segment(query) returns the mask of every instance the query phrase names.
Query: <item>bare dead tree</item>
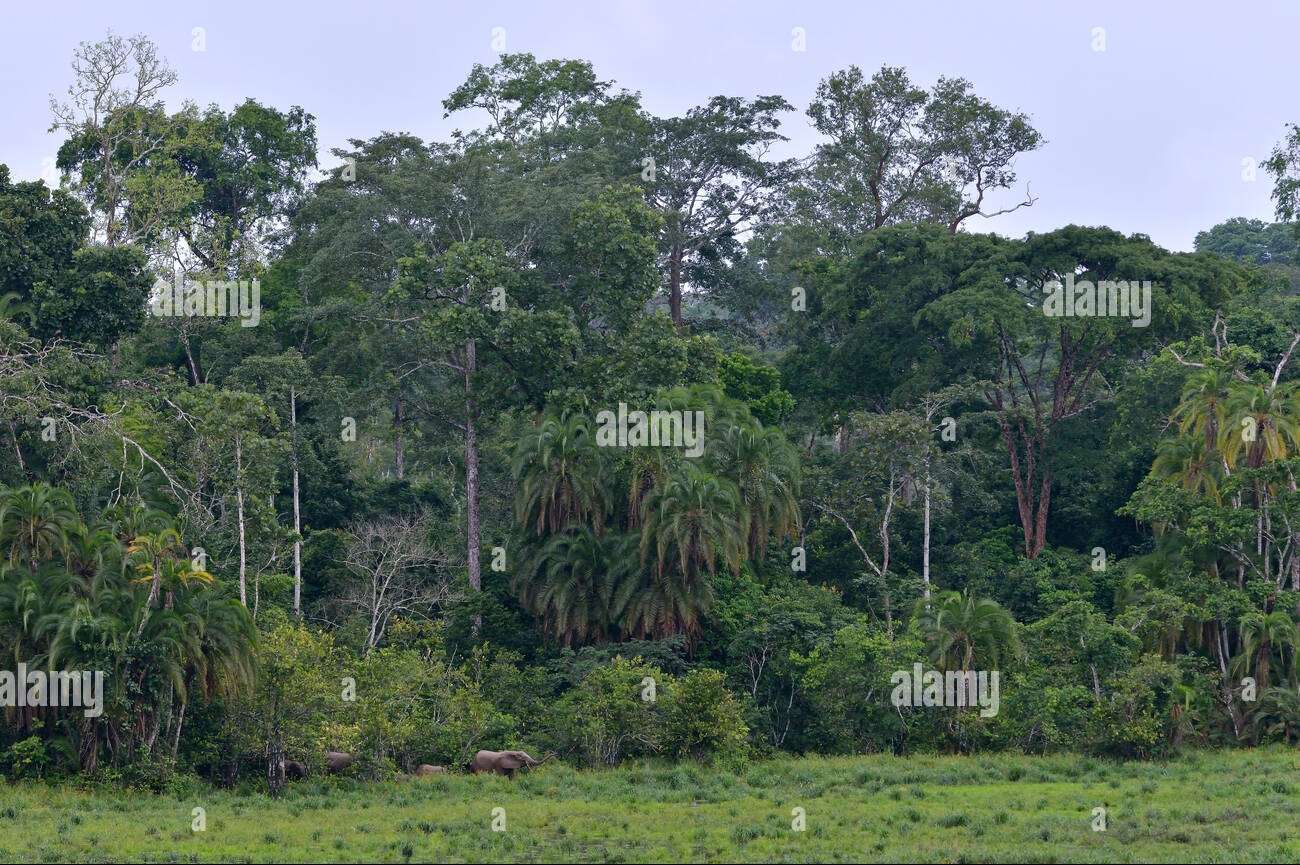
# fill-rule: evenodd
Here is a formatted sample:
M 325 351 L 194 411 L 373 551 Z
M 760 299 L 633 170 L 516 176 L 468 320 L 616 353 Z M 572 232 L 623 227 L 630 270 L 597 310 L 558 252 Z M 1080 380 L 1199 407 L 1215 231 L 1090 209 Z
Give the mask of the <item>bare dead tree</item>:
M 431 521 L 426 513 L 415 516 L 401 516 L 359 523 L 349 530 L 342 562 L 358 580 L 338 600 L 339 605 L 364 613 L 368 623 L 366 646 L 368 652 L 381 642 L 394 615 L 426 616 L 453 597 L 451 582 L 451 557 L 430 540 Z
M 67 101 L 49 98 L 53 120 L 49 131 L 60 131 L 83 142 L 88 151 L 82 173 L 74 185 L 103 221 L 99 227 L 108 246 L 128 241 L 124 215 L 127 176 L 162 145 L 163 133 L 149 130 L 137 115 L 162 109 L 161 91 L 177 82 L 177 74 L 159 54 L 154 43 L 142 34 L 124 39 L 110 31 L 102 41 L 80 43 L 72 63 L 74 79 L 67 92 Z

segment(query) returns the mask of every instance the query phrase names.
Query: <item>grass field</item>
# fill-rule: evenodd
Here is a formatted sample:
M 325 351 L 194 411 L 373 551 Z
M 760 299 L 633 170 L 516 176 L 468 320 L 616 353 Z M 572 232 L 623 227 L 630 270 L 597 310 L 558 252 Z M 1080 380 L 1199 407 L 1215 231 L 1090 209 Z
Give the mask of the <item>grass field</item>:
M 377 784 L 300 781 L 281 800 L 207 789 L 188 798 L 87 791 L 32 783 L 0 787 L 0 860 L 31 862 L 75 861 L 220 862 L 258 861 L 510 861 L 533 862 L 769 861 L 1298 862 L 1300 858 L 1300 750 L 1275 748 L 1246 752 L 1198 753 L 1163 764 L 1116 763 L 1076 756 L 1037 758 L 1017 756 L 794 759 L 752 764 L 737 774 L 688 765 L 582 772 L 551 764 L 518 779 L 458 776 Z M 1095 832 L 1093 810 L 1107 808 L 1107 830 Z M 194 808 L 204 808 L 206 831 L 192 831 Z M 806 830 L 792 829 L 796 807 L 806 814 Z M 504 831 L 493 831 L 495 808 L 504 808 Z

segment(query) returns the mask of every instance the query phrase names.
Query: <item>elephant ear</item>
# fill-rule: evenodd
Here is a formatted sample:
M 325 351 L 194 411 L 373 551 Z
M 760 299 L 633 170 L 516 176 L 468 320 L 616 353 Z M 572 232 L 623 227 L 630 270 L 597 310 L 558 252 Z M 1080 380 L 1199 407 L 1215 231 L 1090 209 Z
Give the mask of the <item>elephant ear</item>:
M 515 770 L 521 768 L 526 765 L 526 761 L 520 756 L 519 752 L 504 752 L 501 757 L 498 764 L 500 768 Z

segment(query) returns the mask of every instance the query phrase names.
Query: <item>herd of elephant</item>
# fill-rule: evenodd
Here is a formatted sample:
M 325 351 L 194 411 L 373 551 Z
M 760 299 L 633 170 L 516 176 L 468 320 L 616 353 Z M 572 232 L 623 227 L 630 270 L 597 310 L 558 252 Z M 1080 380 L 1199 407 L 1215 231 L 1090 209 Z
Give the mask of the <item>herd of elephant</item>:
M 538 766 L 551 756 L 539 761 L 523 751 L 515 750 L 501 751 L 479 750 L 472 759 L 463 766 L 464 770 L 470 774 L 493 773 L 512 778 L 517 770 Z M 325 767 L 330 774 L 340 773 L 356 762 L 356 757 L 350 753 L 338 751 L 327 751 L 325 757 Z M 305 763 L 285 758 L 280 764 L 285 780 L 297 780 L 307 777 L 308 771 Z M 446 773 L 448 768 L 438 765 L 420 764 L 412 774 L 413 777 L 424 777 Z

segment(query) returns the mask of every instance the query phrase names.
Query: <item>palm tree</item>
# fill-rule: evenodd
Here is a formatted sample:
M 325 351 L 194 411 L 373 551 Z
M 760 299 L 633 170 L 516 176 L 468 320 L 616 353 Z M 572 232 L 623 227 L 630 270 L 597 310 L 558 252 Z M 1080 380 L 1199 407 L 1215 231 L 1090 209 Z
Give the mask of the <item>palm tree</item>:
M 33 573 L 37 572 L 39 562 L 53 557 L 57 553 L 66 552 L 70 536 L 81 522 L 71 495 L 65 490 L 38 483 L 10 490 L 0 496 L 0 548 L 7 549 L 7 557 L 11 563 L 24 562 Z
M 1216 502 L 1221 500 L 1219 484 L 1223 474 L 1222 459 L 1212 445 L 1208 450 L 1203 439 L 1196 436 L 1184 435 L 1159 442 L 1157 456 L 1152 466 L 1152 474 L 1174 480 L 1185 490 L 1205 496 Z
M 1203 442 L 1205 452 L 1215 451 L 1222 430 L 1226 427 L 1228 393 L 1234 382 L 1232 371 L 1218 366 L 1208 366 L 1191 374 L 1185 384 L 1181 394 L 1180 402 L 1173 412 L 1173 417 L 1179 424 L 1179 431 L 1185 435 L 1190 434 Z
M 714 592 L 711 582 L 707 580 L 683 581 L 680 574 L 672 570 L 661 572 L 654 569 L 646 569 L 638 572 L 639 580 L 626 582 L 627 600 L 622 606 L 620 625 L 625 636 L 631 638 L 663 639 L 670 636 L 681 635 L 692 643 L 699 634 L 701 616 L 712 604 Z
M 687 464 L 643 502 L 641 517 L 642 530 L 640 547 L 642 561 L 650 564 L 658 577 L 674 569 L 685 585 L 699 580 L 704 572 L 714 573 L 718 562 L 738 573 L 744 554 L 748 517 L 736 485 L 728 480 L 717 477 L 691 463 Z
M 645 500 L 666 483 L 680 467 L 682 456 L 676 448 L 630 448 L 626 508 L 626 527 L 630 530 L 639 528 Z
M 717 473 L 731 480 L 737 485 L 748 519 L 746 542 L 750 555 L 762 555 L 770 535 L 787 536 L 797 531 L 800 522 L 797 498 L 799 463 L 797 454 L 779 430 L 762 427 L 756 423 L 728 427 L 712 451 L 711 463 Z
M 102 524 L 91 528 L 80 523 L 69 535 L 65 555 L 65 563 L 69 572 L 83 580 L 88 580 L 102 568 L 108 560 L 121 552 L 121 548 L 116 537 L 108 526 Z
M 210 573 L 193 567 L 179 533 L 170 527 L 158 532 L 136 536 L 127 550 L 137 573 L 141 575 L 135 582 L 149 583 L 150 589 L 145 606 L 146 612 L 159 606 L 164 579 L 170 584 L 167 606 L 171 606 L 171 596 L 174 592 L 176 584 L 188 584 L 192 582 L 211 582 L 213 578 Z
M 533 432 L 520 442 L 514 458 L 513 473 L 518 486 L 516 497 L 516 516 L 524 526 L 531 525 L 537 534 L 561 531 L 573 521 L 582 521 L 601 531 L 607 506 L 602 469 L 594 435 L 586 417 L 578 413 L 571 413 L 561 418 L 545 417 Z
M 1253 669 L 1254 677 L 1260 688 L 1271 686 L 1274 661 L 1278 664 L 1280 682 L 1294 681 L 1296 670 L 1296 650 L 1300 642 L 1300 631 L 1289 615 L 1282 611 L 1262 612 L 1254 611 L 1242 617 L 1239 623 L 1241 652 L 1233 662 L 1235 672 L 1239 675 L 1244 675 Z
M 141 535 L 154 534 L 172 526 L 172 517 L 165 512 L 152 507 L 141 501 L 129 501 L 123 500 L 101 512 L 100 518 L 105 527 L 117 538 L 125 544 Z
M 184 594 L 184 604 L 176 607 L 177 615 L 186 619 L 194 630 L 196 650 L 187 659 L 192 671 L 192 678 L 205 698 L 228 697 L 247 692 L 253 686 L 255 678 L 255 652 L 257 629 L 248 610 L 235 599 L 220 596 L 209 587 Z
M 183 561 L 164 561 L 162 586 L 168 588 L 168 602 L 158 610 L 149 607 L 148 595 L 139 589 L 140 582 L 152 582 L 152 574 L 138 580 L 108 556 L 109 562 L 87 583 L 65 597 L 62 606 L 40 617 L 40 635 L 48 647 L 42 659 L 53 668 L 105 670 L 111 693 L 105 694 L 106 713 L 98 722 L 81 724 L 76 731 L 82 767 L 93 770 L 102 744 L 128 756 L 141 744 L 153 745 L 167 727 L 165 739 L 175 754 L 191 690 L 197 688 L 205 697 L 229 696 L 246 691 L 253 683 L 256 630 L 249 612 L 235 599 L 222 596 Z
M 522 604 L 541 620 L 544 631 L 566 646 L 608 640 L 627 602 L 629 585 L 634 586 L 640 581 L 635 537 L 626 535 L 598 535 L 586 526 L 578 526 L 549 539 L 518 573 L 511 585 Z
M 969 589 L 964 592 L 948 591 L 929 600 L 919 599 L 915 611 L 916 621 L 929 650 L 931 661 L 945 669 L 971 670 L 975 663 L 994 668 L 1005 660 L 1022 657 L 1024 653 L 1018 634 L 1019 627 L 1012 616 L 993 599 L 977 598 Z
M 1257 739 L 1267 736 L 1280 736 L 1286 744 L 1300 743 L 1300 690 L 1294 687 L 1272 687 L 1266 689 L 1261 693 L 1259 702 L 1252 716 L 1251 721 Z
M 0 645 L 16 662 L 51 669 L 105 671 L 105 713 L 96 720 L 51 709 L 29 708 L 16 718 L 18 729 L 33 729 L 37 721 L 73 742 L 83 769 L 93 770 L 105 746 L 111 755 L 129 757 L 139 746 L 153 747 L 161 734 L 175 755 L 190 691 L 196 687 L 206 695 L 232 695 L 252 686 L 256 631 L 248 611 L 210 586 L 211 576 L 192 568 L 173 527 L 138 536 L 130 552 L 107 525 L 89 529 L 77 519 L 67 493 L 40 485 L 7 492 L 0 501 L 0 548 L 9 555 L 0 565 Z
M 702 412 L 705 420 L 698 433 L 703 436 L 705 457 L 713 455 L 721 439 L 719 432 L 756 425 L 744 404 L 727 397 L 720 388 L 711 384 L 673 388 L 660 394 L 654 408 L 661 411 Z M 638 528 L 645 509 L 646 500 L 680 470 L 684 458 L 680 448 L 631 448 L 627 506 L 627 528 Z
M 1237 384 L 1229 390 L 1226 406 L 1227 416 L 1237 421 L 1223 425 L 1219 437 L 1219 448 L 1228 466 L 1235 469 L 1243 459 L 1247 468 L 1258 468 L 1262 465 L 1284 459 L 1291 455 L 1300 442 L 1300 429 L 1296 422 L 1296 389 L 1294 383 L 1272 387 L 1251 382 Z
M 713 445 L 718 431 L 755 422 L 744 403 L 727 397 L 719 386 L 708 384 L 697 384 L 686 387 L 676 387 L 662 393 L 656 401 L 656 408 L 673 411 L 703 411 L 706 418 L 705 435 L 714 437 L 709 439 L 708 445 Z
M 42 624 L 47 616 L 67 607 L 72 579 L 66 571 L 52 563 L 33 573 L 24 565 L 0 564 L 0 644 L 9 649 L 14 663 L 39 659 L 46 643 L 42 638 Z
M 1213 706 L 1207 694 L 1198 688 L 1181 683 L 1174 685 L 1174 698 L 1171 702 L 1170 711 L 1171 729 L 1170 734 L 1171 744 L 1176 748 L 1189 739 L 1195 739 L 1201 742 L 1205 742 L 1209 718 L 1213 717 Z

